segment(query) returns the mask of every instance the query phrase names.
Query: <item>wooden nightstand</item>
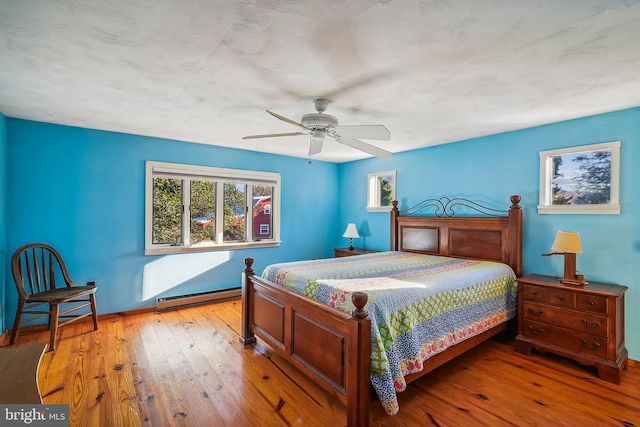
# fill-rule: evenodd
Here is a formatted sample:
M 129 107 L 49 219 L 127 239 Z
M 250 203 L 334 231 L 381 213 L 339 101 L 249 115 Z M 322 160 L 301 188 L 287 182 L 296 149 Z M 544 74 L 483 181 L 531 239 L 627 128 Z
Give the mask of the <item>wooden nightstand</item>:
M 535 274 L 531 274 L 518 279 L 518 334 L 516 338 L 515 349 L 520 353 L 529 354 L 532 348 L 553 353 L 573 359 L 584 365 L 596 367 L 601 378 L 619 385 L 622 368 L 625 368 L 628 355 L 624 340 L 624 296 L 627 286 L 594 282 L 590 282 L 583 286 L 562 285 L 555 277 Z
M 378 251 L 355 247 L 352 251 L 347 248 L 334 248 L 334 257 L 343 257 L 361 255 L 365 254 L 378 252 Z

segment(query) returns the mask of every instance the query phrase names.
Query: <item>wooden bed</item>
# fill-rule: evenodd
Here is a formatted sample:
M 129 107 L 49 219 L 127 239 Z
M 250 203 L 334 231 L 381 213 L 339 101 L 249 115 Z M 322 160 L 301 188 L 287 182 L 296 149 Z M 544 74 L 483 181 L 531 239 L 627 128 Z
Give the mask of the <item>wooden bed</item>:
M 252 267 L 254 260 L 246 257 L 243 275 L 242 302 L 242 328 L 240 340 L 245 346 L 255 343 L 258 337 L 346 405 L 348 426 L 367 426 L 369 421 L 369 406 L 371 402 L 371 386 L 369 378 L 371 343 L 371 323 L 365 310 L 367 295 L 361 292 L 353 292 L 352 300 L 356 309 L 350 314 L 315 301 L 256 275 Z M 495 210 L 463 198 L 428 199 L 412 208 L 400 211 L 395 200 L 390 216 L 390 250 L 503 262 L 510 266 L 518 277 L 522 275 L 522 211 L 519 204 L 521 196 L 512 196 L 509 210 Z M 424 370 L 406 377 L 407 383 L 427 373 L 507 328 L 506 322 L 450 347 L 424 361 Z M 470 216 L 455 216 L 455 210 L 463 206 L 474 211 Z

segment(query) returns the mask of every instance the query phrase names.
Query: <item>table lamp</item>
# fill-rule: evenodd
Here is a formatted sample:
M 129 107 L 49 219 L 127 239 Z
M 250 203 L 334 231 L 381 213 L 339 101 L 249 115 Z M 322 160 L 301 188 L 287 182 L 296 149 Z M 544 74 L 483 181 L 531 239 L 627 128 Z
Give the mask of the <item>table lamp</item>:
M 343 237 L 349 238 L 350 240 L 350 245 L 348 249 L 353 252 L 354 248 L 354 247 L 352 243 L 353 238 L 358 238 L 360 237 L 356 227 L 355 223 L 349 223 L 343 235 Z
M 581 244 L 579 234 L 576 232 L 564 231 L 559 231 L 553 243 L 551 248 L 554 252 L 546 254 L 542 254 L 543 256 L 560 255 L 564 255 L 564 277 L 559 281 L 564 284 L 577 285 L 583 285 L 587 283 L 582 274 L 577 274 L 576 263 L 576 253 L 582 253 Z

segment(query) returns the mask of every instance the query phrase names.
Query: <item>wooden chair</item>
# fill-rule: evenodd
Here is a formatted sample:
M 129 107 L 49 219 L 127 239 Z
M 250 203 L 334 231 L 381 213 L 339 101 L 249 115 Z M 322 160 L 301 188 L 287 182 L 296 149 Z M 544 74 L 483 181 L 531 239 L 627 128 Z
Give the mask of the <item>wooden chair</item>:
M 21 247 L 13 254 L 11 265 L 14 280 L 17 288 L 19 299 L 10 344 L 14 344 L 18 336 L 21 324 L 43 317 L 48 315 L 48 324 L 50 332 L 49 350 L 54 350 L 56 336 L 58 328 L 92 314 L 94 330 L 98 329 L 97 311 L 95 298 L 96 286 L 75 286 L 69 275 L 63 260 L 59 252 L 49 245 L 40 243 L 32 243 Z M 48 310 L 32 310 L 34 308 L 48 304 Z M 79 314 L 74 312 L 89 306 L 91 310 Z M 60 311 L 60 304 L 68 304 L 63 311 Z M 31 316 L 23 320 L 23 314 Z

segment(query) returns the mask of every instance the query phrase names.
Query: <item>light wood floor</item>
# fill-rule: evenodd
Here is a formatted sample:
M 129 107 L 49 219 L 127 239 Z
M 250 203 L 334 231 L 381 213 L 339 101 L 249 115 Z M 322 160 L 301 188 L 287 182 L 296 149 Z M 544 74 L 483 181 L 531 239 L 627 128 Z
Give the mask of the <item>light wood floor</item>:
M 240 300 L 224 302 L 159 313 L 102 317 L 99 331 L 91 332 L 91 324 L 72 325 L 61 329 L 56 351 L 46 353 L 40 366 L 39 383 L 46 404 L 70 404 L 71 426 L 344 426 L 345 407 L 259 343 L 255 347 L 243 348 L 238 341 L 240 322 Z M 372 426 L 640 426 L 640 369 L 627 369 L 619 386 L 599 380 L 594 371 L 553 355 L 536 354 L 524 356 L 514 352 L 513 341 L 491 340 L 415 382 L 399 395 L 400 413 L 392 417 L 386 416 L 377 402 L 372 402 L 371 421 Z M 48 332 L 20 335 L 18 345 L 48 341 Z

